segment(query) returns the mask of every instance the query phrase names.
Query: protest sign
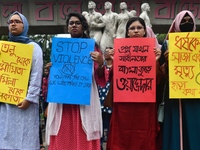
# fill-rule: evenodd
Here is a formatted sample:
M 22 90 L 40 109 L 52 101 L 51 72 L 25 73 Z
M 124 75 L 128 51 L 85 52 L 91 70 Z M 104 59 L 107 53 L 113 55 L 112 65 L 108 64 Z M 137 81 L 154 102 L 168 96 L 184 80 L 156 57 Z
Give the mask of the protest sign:
M 75 104 L 90 105 L 90 95 L 92 80 L 92 72 L 93 62 L 89 53 L 94 50 L 94 46 L 95 42 L 94 39 L 71 38 L 54 37 L 52 43 L 52 53 L 51 58 L 52 66 L 50 69 L 50 77 L 49 81 L 47 101 L 50 102 L 68 104 Z
M 114 83 L 113 81 L 114 89 L 114 102 L 155 102 L 155 91 L 156 83 L 156 60 L 154 51 L 155 43 L 155 39 L 153 38 L 125 38 L 123 39 L 115 39 L 114 42 L 115 51 L 114 60 Z
M 31 65 L 32 61 L 33 45 L 29 44 L 24 44 L 13 42 L 4 41 L 0 41 L 0 102 L 11 104 L 17 104 L 25 99 L 27 92 L 28 83 L 30 72 Z
M 187 32 L 183 33 L 170 33 L 169 36 L 169 89 L 169 97 L 172 98 L 200 98 L 200 43 L 200 33 L 196 32 Z

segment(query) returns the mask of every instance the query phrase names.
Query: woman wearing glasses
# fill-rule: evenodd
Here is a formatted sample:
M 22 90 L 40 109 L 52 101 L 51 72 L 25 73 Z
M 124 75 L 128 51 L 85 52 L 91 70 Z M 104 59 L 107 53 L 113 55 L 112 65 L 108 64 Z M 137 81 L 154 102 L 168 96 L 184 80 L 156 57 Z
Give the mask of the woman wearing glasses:
M 157 107 L 156 103 L 151 103 L 131 102 L 133 103 L 128 102 L 122 103 L 124 102 L 113 102 L 113 110 L 111 118 L 110 129 L 107 145 L 107 150 L 155 150 L 159 148 L 159 141 L 158 143 L 157 138 L 159 131 L 159 125 L 157 119 Z M 134 18 L 129 19 L 126 25 L 126 29 L 125 36 L 127 38 L 142 38 L 147 37 L 147 34 L 150 30 L 146 28 L 145 22 L 142 18 L 136 17 L 132 17 Z M 155 55 L 155 61 L 159 60 L 161 53 L 160 49 L 160 45 L 157 44 L 154 49 Z M 159 69 L 159 64 L 158 67 Z
M 30 44 L 34 46 L 31 69 L 29 78 L 28 89 L 27 94 L 23 101 L 15 105 L 8 104 L 4 103 L 0 103 L 0 149 L 7 149 L 11 150 L 22 149 L 30 149 L 34 150 L 39 149 L 39 96 L 41 84 L 43 68 L 43 59 L 42 50 L 38 44 L 32 41 L 27 37 L 28 27 L 28 22 L 24 15 L 18 12 L 14 12 L 10 17 L 8 21 L 9 37 L 9 41 L 14 42 L 26 44 Z M 26 49 L 23 50 L 26 51 Z
M 100 105 L 98 92 L 96 82 L 101 85 L 104 86 L 106 82 L 104 77 L 104 73 L 103 58 L 97 45 L 96 44 L 94 51 L 90 54 L 92 59 L 94 62 L 94 73 L 93 75 L 96 81 L 94 81 L 92 85 L 91 100 L 91 105 L 87 106 L 82 105 L 64 104 L 53 104 L 49 103 L 48 110 L 47 124 L 46 129 L 47 135 L 47 141 L 49 145 L 49 150 L 100 150 L 100 139 L 102 131 L 101 107 Z M 67 32 L 68 31 L 72 38 L 89 38 L 86 31 L 88 30 L 88 24 L 86 20 L 83 15 L 76 13 L 70 13 L 66 21 Z M 50 141 L 48 138 L 50 136 Z

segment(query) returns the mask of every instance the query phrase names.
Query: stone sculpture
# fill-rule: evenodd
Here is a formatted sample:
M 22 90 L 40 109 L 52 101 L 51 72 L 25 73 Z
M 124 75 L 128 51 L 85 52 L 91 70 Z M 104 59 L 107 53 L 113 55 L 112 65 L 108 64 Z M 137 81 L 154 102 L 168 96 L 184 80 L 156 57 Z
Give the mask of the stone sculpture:
M 103 22 L 105 23 L 105 27 L 104 28 L 102 37 L 100 43 L 100 48 L 102 51 L 103 52 L 105 51 L 106 47 L 113 47 L 114 41 L 114 37 L 116 37 L 115 33 L 116 33 L 117 22 L 118 14 L 114 12 L 112 12 L 112 3 L 107 1 L 104 4 L 105 13 L 102 17 Z
M 150 7 L 148 3 L 143 3 L 141 6 L 142 13 L 141 13 L 139 17 L 143 18 L 145 22 L 146 26 L 152 27 L 151 22 L 150 24 L 150 19 L 148 15 L 149 10 L 150 12 Z
M 125 36 L 125 29 L 127 21 L 132 17 L 133 17 L 132 13 L 131 13 L 127 10 L 127 6 L 126 2 L 121 2 L 120 4 L 120 8 L 121 12 L 118 14 L 117 25 L 116 38 L 124 38 Z
M 96 6 L 95 2 L 91 1 L 89 1 L 88 4 L 88 13 L 85 11 L 82 12 L 82 14 L 86 19 L 89 25 L 89 34 L 91 38 L 94 38 L 97 44 L 100 45 L 100 41 L 102 36 L 102 29 L 105 25 L 102 20 L 102 14 L 98 12 L 95 11 L 96 7 Z

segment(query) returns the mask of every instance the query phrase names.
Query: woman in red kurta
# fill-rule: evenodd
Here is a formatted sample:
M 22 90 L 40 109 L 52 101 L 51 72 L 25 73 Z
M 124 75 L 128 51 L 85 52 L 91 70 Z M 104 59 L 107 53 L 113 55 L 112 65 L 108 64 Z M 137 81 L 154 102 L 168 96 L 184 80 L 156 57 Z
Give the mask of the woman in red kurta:
M 159 149 L 159 142 L 157 141 L 159 129 L 159 125 L 157 119 L 157 107 L 156 103 L 149 103 L 131 102 L 133 103 L 127 102 L 113 102 L 113 111 L 111 119 L 110 130 L 109 136 L 107 144 L 107 150 L 154 150 Z M 144 20 L 138 17 L 135 17 L 130 19 L 127 23 L 126 28 L 126 38 L 138 38 L 147 36 L 147 29 Z M 161 53 L 159 44 L 154 50 L 156 55 L 155 61 L 159 59 Z M 130 97 L 130 99 L 134 99 L 136 97 Z
M 103 58 L 99 49 L 96 45 L 94 52 L 91 52 L 91 58 L 94 62 L 94 66 L 91 91 L 90 100 L 90 105 L 86 106 L 84 105 L 62 104 L 53 104 L 49 103 L 48 110 L 48 114 L 46 130 L 46 134 L 47 142 L 49 145 L 49 150 L 100 150 L 100 139 L 102 132 L 101 106 L 99 101 L 99 97 L 96 83 L 103 86 L 105 85 L 106 81 L 105 82 L 103 63 Z M 87 20 L 80 14 L 76 13 L 69 13 L 66 22 L 67 27 L 68 31 L 71 35 L 72 38 L 87 38 L 89 37 L 85 34 L 88 28 Z

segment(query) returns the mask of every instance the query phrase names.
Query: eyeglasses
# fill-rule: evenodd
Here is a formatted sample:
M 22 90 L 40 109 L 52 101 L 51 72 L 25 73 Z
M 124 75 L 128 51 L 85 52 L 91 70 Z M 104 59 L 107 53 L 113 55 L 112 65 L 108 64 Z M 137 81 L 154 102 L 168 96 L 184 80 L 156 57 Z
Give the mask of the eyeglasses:
M 134 26 L 127 29 L 132 30 L 137 30 L 135 29 L 140 30 L 141 30 L 145 27 L 141 26 L 138 26 L 134 27 Z
M 10 24 L 14 24 L 12 23 L 17 24 L 21 24 L 19 23 L 23 24 L 23 22 L 19 20 L 10 20 L 6 23 Z
M 69 24 L 69 26 L 73 26 L 75 24 L 77 26 L 79 26 L 83 24 L 79 21 L 73 22 L 75 21 L 70 21 Z

